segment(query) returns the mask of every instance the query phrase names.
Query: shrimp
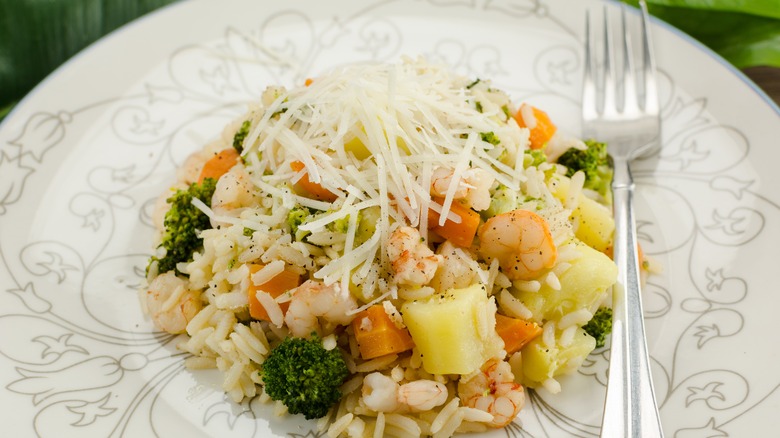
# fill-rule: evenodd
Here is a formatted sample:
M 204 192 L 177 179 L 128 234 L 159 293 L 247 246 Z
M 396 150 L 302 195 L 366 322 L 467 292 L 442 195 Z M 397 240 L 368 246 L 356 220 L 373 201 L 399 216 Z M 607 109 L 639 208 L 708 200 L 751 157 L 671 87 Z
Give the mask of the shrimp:
M 490 260 L 497 259 L 504 273 L 512 280 L 530 280 L 538 277 L 544 269 L 548 269 L 554 266 L 557 256 L 557 251 L 547 222 L 540 216 L 530 211 L 519 209 L 492 217 L 481 227 L 478 233 L 480 241 L 478 250 L 481 255 Z
M 435 289 L 441 291 L 452 289 L 464 288 L 472 284 L 477 272 L 468 260 L 475 258 L 465 250 L 457 247 L 448 240 L 439 245 L 436 253 L 443 257 L 436 273 L 428 285 Z
M 231 170 L 218 179 L 211 203 L 211 207 L 216 215 L 237 216 L 238 209 L 254 205 L 258 202 L 257 190 L 251 181 L 249 176 L 242 166 L 234 166 Z
M 188 323 L 202 308 L 202 303 L 197 292 L 188 289 L 186 280 L 176 276 L 173 271 L 169 271 L 156 277 L 149 285 L 146 296 L 146 305 L 149 313 L 155 325 L 162 330 L 174 334 L 183 333 Z
M 362 393 L 363 401 L 368 408 L 378 412 L 400 412 L 409 410 L 416 411 L 427 411 L 444 404 L 448 398 L 448 391 L 446 385 L 436 381 L 423 379 L 409 382 L 401 385 L 391 378 L 378 372 L 374 372 L 365 376 L 363 382 Z
M 410 227 L 399 227 L 391 233 L 388 240 L 387 251 L 397 284 L 420 286 L 427 284 L 434 276 L 439 264 L 443 260 L 442 256 L 434 254 L 432 250 L 424 243 L 418 230 Z
M 506 426 L 516 417 L 524 405 L 525 397 L 523 386 L 514 382 L 514 376 L 508 363 L 498 359 L 494 358 L 487 361 L 475 375 L 469 378 L 465 377 L 458 383 L 458 393 L 465 406 L 482 410 L 493 415 L 493 420 L 489 424 L 494 427 L 499 428 Z
M 424 379 L 409 382 L 400 386 L 398 390 L 397 399 L 401 404 L 409 407 L 414 411 L 427 411 L 444 404 L 447 400 L 448 396 L 448 391 L 446 386 L 439 382 Z
M 482 169 L 476 168 L 464 170 L 461 176 L 453 195 L 453 199 L 465 201 L 464 205 L 478 211 L 486 210 L 490 205 L 491 199 L 489 191 L 495 180 L 490 174 Z M 453 182 L 454 171 L 443 167 L 439 167 L 434 170 L 431 181 L 431 195 L 443 197 L 446 196 Z
M 338 282 L 327 287 L 324 283 L 308 280 L 293 291 L 289 306 L 284 318 L 285 323 L 293 336 L 300 337 L 309 337 L 313 331 L 322 336 L 322 329 L 319 318 L 325 323 L 340 325 L 348 325 L 354 317 L 353 311 L 358 307 L 354 297 L 347 291 L 342 291 Z

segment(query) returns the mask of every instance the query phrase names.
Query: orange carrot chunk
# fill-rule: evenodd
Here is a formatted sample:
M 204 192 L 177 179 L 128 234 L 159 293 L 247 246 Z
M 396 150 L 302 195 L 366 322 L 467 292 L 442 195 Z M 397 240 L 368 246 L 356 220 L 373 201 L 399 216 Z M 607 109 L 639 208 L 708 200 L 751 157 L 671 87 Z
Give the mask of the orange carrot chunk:
M 333 202 L 337 199 L 337 195 L 326 189 L 318 183 L 311 182 L 308 176 L 308 173 L 305 173 L 294 186 L 295 188 L 301 195 L 328 202 Z M 293 171 L 299 172 L 305 168 L 305 165 L 299 161 L 294 161 L 289 164 Z
M 549 117 L 545 112 L 527 104 L 522 104 L 515 115 L 515 119 L 520 127 L 528 127 L 530 132 L 529 138 L 531 149 L 539 149 L 543 148 L 556 132 L 557 128 L 552 122 Z M 529 118 L 533 118 L 533 120 L 525 120 L 524 115 Z
M 414 343 L 407 329 L 397 327 L 386 313 L 383 305 L 377 304 L 357 314 L 356 318 L 351 322 L 360 353 L 362 358 L 367 360 L 389 354 L 398 353 L 414 348 Z
M 232 168 L 237 162 L 240 156 L 236 149 L 232 148 L 224 149 L 215 155 L 206 162 L 203 167 L 198 180 L 199 184 L 206 178 L 211 178 L 218 179 Z
M 287 291 L 298 287 L 300 282 L 300 276 L 295 272 L 286 268 L 280 273 L 261 285 L 257 286 L 251 281 L 251 275 L 259 271 L 263 266 L 259 264 L 250 264 L 250 280 L 248 290 L 249 308 L 250 316 L 255 319 L 259 320 L 270 321 L 270 318 L 266 310 L 256 297 L 257 291 L 262 291 L 267 293 L 276 298 Z M 289 306 L 289 302 L 284 302 L 279 304 L 284 313 Z
M 542 329 L 538 324 L 520 319 L 505 316 L 500 314 L 496 314 L 496 332 L 503 340 L 505 344 L 505 350 L 509 355 L 521 349 L 529 342 L 542 333 Z
M 439 225 L 440 215 L 431 208 L 428 213 L 428 229 L 445 239 L 449 240 L 455 245 L 466 248 L 470 247 L 476 234 L 480 219 L 479 214 L 473 210 L 462 205 L 457 202 L 453 202 L 450 207 L 450 211 L 461 218 L 461 223 L 456 223 L 448 218 L 442 226 Z M 433 201 L 443 205 L 444 198 L 434 198 Z

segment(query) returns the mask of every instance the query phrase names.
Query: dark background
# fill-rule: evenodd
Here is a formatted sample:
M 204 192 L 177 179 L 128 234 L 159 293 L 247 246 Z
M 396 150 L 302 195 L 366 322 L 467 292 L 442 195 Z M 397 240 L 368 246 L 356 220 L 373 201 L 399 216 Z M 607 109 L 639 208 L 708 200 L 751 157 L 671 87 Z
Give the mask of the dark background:
M 53 70 L 77 52 L 106 34 L 137 17 L 179 0 L 0 0 L 0 121 L 17 102 Z M 651 5 L 651 12 L 688 31 L 734 62 L 776 101 L 780 103 L 780 68 L 761 65 L 761 59 L 731 57 L 735 46 L 734 41 L 712 40 L 701 25 L 692 26 L 692 17 L 704 12 L 670 10 Z M 748 22 L 738 21 L 734 23 L 739 26 L 756 24 L 756 17 L 746 17 Z M 780 20 L 773 21 L 763 18 L 758 23 L 780 26 Z M 751 43 L 745 41 L 745 48 Z M 723 33 L 729 29 L 719 29 Z M 743 36 L 747 40 L 751 36 Z

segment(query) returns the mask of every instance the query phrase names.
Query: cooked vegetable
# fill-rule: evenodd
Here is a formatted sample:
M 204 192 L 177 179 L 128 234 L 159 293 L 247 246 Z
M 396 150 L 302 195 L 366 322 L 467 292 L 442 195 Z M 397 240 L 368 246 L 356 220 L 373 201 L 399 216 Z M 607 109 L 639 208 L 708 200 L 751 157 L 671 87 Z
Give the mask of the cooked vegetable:
M 240 127 L 234 136 L 232 144 L 235 151 L 240 155 L 243 151 L 243 143 L 245 139 L 249 132 L 251 125 L 251 120 L 245 120 Z
M 617 278 L 617 266 L 607 255 L 581 243 L 576 248 L 580 253 L 579 257 L 569 261 L 571 266 L 558 276 L 560 287 L 559 291 L 545 282 L 537 292 L 520 291 L 516 296 L 534 315 L 534 321 L 538 323 L 550 320 L 557 320 L 564 315 L 578 309 L 591 309 L 604 298 L 608 288 L 614 284 Z
M 281 401 L 291 414 L 303 414 L 306 419 L 320 418 L 326 415 L 331 406 L 341 399 L 340 387 L 349 373 L 347 366 L 338 349 L 326 350 L 322 344 L 322 340 L 315 334 L 309 339 L 287 337 L 269 353 L 260 371 L 266 393 L 274 400 Z
M 264 307 L 258 300 L 256 295 L 259 290 L 268 293 L 272 298 L 276 298 L 288 291 L 297 287 L 300 283 L 300 275 L 296 272 L 286 267 L 284 270 L 266 282 L 257 286 L 250 280 L 247 290 L 249 302 L 250 317 L 260 320 L 270 321 L 268 313 Z M 250 272 L 250 276 L 263 268 L 263 265 L 255 264 L 249 265 Z M 283 302 L 278 304 L 284 313 L 289 306 L 289 302 Z
M 531 149 L 542 149 L 556 132 L 557 128 L 552 122 L 546 112 L 527 104 L 522 104 L 515 115 L 515 119 L 520 127 L 526 127 L 530 130 L 529 140 Z
M 571 177 L 576 171 L 581 170 L 585 173 L 585 180 L 584 187 L 595 191 L 606 197 L 609 191 L 613 172 L 610 158 L 607 152 L 607 147 L 605 143 L 598 142 L 590 140 L 586 140 L 587 149 L 583 150 L 572 148 L 567 151 L 558 158 L 557 162 L 567 167 L 567 171 L 566 176 Z
M 211 178 L 217 180 L 231 169 L 237 162 L 240 156 L 236 149 L 227 148 L 223 150 L 205 162 L 198 181 L 200 183 L 207 178 Z
M 542 329 L 538 324 L 520 319 L 505 316 L 500 314 L 496 314 L 496 332 L 504 341 L 506 353 L 511 354 L 523 348 L 529 342 L 542 333 Z
M 615 225 L 611 209 L 590 198 L 584 194 L 580 194 L 576 207 L 571 214 L 571 219 L 578 224 L 575 234 L 577 238 L 598 251 L 606 252 L 611 248 Z M 566 178 L 555 177 L 551 190 L 554 196 L 563 202 L 568 198 L 570 189 L 570 180 Z
M 431 231 L 459 246 L 464 247 L 470 247 L 476 234 L 480 221 L 480 217 L 479 213 L 456 202 L 453 202 L 449 210 L 461 218 L 460 224 L 450 220 L 445 221 L 444 225 L 439 226 L 440 215 L 431 209 L 428 214 L 428 226 Z M 440 198 L 434 198 L 434 201 L 441 204 L 445 201 Z
M 407 329 L 398 327 L 389 316 L 383 305 L 376 304 L 357 314 L 353 321 L 352 326 L 362 359 L 370 359 L 389 354 L 398 353 L 414 348 L 414 343 Z
M 578 328 L 571 343 L 565 346 L 556 340 L 556 344 L 551 347 L 545 343 L 542 336 L 538 336 L 521 350 L 522 358 L 522 383 L 532 388 L 542 385 L 547 379 L 576 370 L 595 347 L 595 340 L 583 330 Z
M 582 327 L 584 331 L 593 337 L 596 341 L 596 348 L 604 347 L 607 336 L 611 333 L 612 327 L 612 309 L 608 307 L 601 307 L 596 312 L 591 320 L 587 324 Z
M 157 270 L 158 274 L 174 270 L 179 262 L 191 262 L 193 253 L 202 247 L 203 240 L 199 236 L 199 231 L 212 227 L 208 216 L 192 204 L 193 198 L 197 198 L 209 207 L 216 185 L 216 180 L 212 178 L 206 178 L 200 183 L 193 183 L 186 189 L 177 190 L 175 194 L 166 200 L 171 206 L 164 219 L 164 226 L 165 230 L 159 247 L 165 248 L 166 254 L 161 258 L 152 256 L 147 267 L 147 273 L 153 263 L 157 263 Z
M 306 221 L 312 214 L 311 210 L 305 207 L 299 206 L 295 206 L 288 213 L 286 221 L 291 228 L 291 234 L 299 241 L 303 239 L 309 232 L 300 230 L 300 235 L 298 227 Z
M 315 199 L 330 202 L 337 200 L 337 195 L 331 192 L 318 183 L 311 182 L 308 176 L 308 172 L 303 175 L 295 184 L 296 191 L 302 192 L 300 194 L 309 196 Z M 294 161 L 290 163 L 290 167 L 296 172 L 304 170 L 305 166 L 301 161 Z
M 409 330 L 413 340 L 422 357 L 423 369 L 432 374 L 467 374 L 477 369 L 488 359 L 495 356 L 503 347 L 503 342 L 495 331 L 495 303 L 488 297 L 484 287 L 480 283 L 461 289 L 452 289 L 425 300 L 407 301 L 401 309 L 403 320 Z M 486 324 L 487 330 L 480 330 L 480 323 Z M 492 307 L 492 312 L 487 311 Z

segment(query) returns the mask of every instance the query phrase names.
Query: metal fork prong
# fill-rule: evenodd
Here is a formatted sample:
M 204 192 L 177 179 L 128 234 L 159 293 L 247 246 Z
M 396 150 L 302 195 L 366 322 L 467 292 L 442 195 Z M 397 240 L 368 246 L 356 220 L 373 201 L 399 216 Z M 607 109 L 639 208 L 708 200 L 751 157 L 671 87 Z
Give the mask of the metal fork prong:
M 649 40 L 649 15 L 645 0 L 640 0 L 640 7 L 642 11 L 641 18 L 642 43 L 643 51 L 643 59 L 644 109 L 646 113 L 658 115 L 660 111 L 659 109 L 658 92 L 656 80 L 656 66 L 652 46 Z
M 621 10 L 621 31 L 623 36 L 622 40 L 623 70 L 622 78 L 623 90 L 623 100 L 622 113 L 634 113 L 639 111 L 636 83 L 634 73 L 632 48 L 629 31 L 627 31 L 625 7 L 623 4 Z
M 586 11 L 585 24 L 585 42 L 584 65 L 583 87 L 582 91 L 583 113 L 583 120 L 595 120 L 598 115 L 597 93 L 595 72 L 593 59 L 594 53 L 593 41 L 591 37 L 590 22 L 590 16 L 589 11 Z
M 604 15 L 603 24 L 604 59 L 603 66 L 603 79 L 600 84 L 600 88 L 603 92 L 603 105 L 601 113 L 605 118 L 615 118 L 618 114 L 617 101 L 614 71 L 614 64 L 612 60 L 612 34 L 607 7 L 605 5 L 603 15 Z

